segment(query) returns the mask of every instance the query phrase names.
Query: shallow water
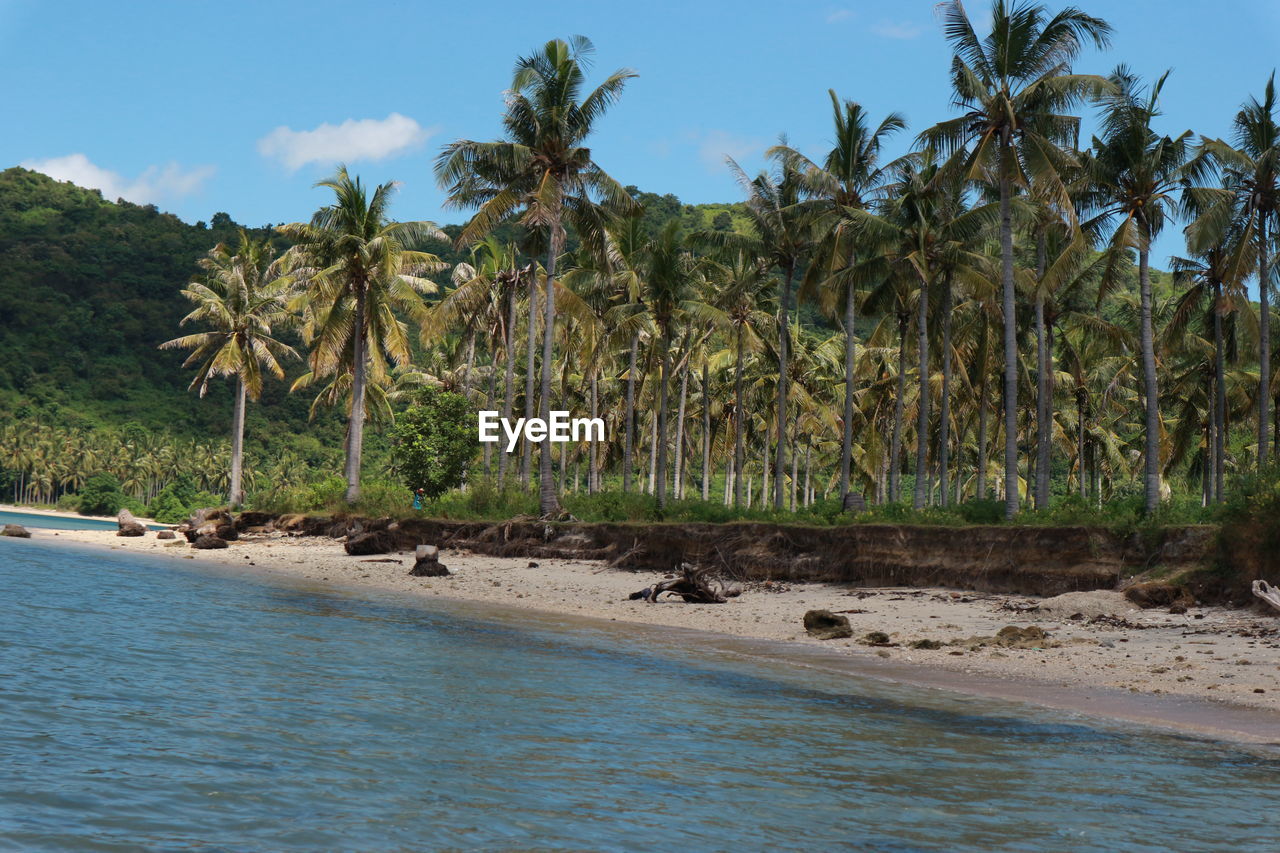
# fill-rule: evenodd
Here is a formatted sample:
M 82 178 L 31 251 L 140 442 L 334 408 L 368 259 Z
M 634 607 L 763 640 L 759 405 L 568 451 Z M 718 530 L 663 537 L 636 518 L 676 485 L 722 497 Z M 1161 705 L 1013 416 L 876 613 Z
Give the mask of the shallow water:
M 75 530 L 115 530 L 118 526 L 116 521 L 78 517 L 45 515 L 45 514 L 8 511 L 0 511 L 0 527 L 6 524 L 15 524 L 34 529 Z M 159 529 L 159 525 L 148 525 L 152 529 Z
M 673 643 L 643 644 L 636 636 L 443 604 L 413 607 L 280 581 L 233 577 L 167 560 L 0 540 L 0 841 L 25 849 L 570 849 L 1149 850 L 1274 849 L 1279 827 L 1268 811 L 1280 795 L 1280 761 L 1226 746 L 1125 728 L 1090 726 L 1066 714 L 860 679 L 794 671 Z

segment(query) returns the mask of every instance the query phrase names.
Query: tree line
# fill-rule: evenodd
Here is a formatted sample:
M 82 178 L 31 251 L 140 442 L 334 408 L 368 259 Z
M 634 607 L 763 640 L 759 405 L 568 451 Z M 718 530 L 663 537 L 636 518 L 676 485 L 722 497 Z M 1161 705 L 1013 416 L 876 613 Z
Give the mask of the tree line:
M 729 160 L 746 200 L 708 228 L 653 222 L 635 189 L 623 187 L 596 163 L 587 142 L 636 73 L 623 68 L 588 87 L 593 47 L 584 37 L 551 41 L 516 64 L 499 140 L 455 140 L 439 153 L 434 174 L 453 207 L 473 212 L 452 243 L 470 256 L 451 268 L 427 249 L 449 239 L 435 224 L 391 219 L 391 183 L 368 189 L 344 168 L 321 184 L 334 198 L 308 221 L 279 227 L 290 248 L 277 255 L 267 240 L 242 233 L 238 246 L 214 248 L 185 294 L 195 307 L 185 320 L 207 328 L 164 345 L 190 349 L 197 390 L 226 375 L 238 387 L 227 489 L 233 502 L 242 501 L 243 408 L 289 358 L 305 358 L 307 370 L 293 385 L 347 414 L 344 473 L 348 502 L 359 499 L 365 424 L 391 422 L 397 405 L 425 384 L 459 391 L 479 407 L 546 417 L 553 406 L 605 418 L 615 440 L 604 444 L 524 445 L 510 457 L 485 445 L 467 475 L 539 490 L 541 512 L 555 518 L 565 489 L 647 491 L 658 503 L 688 497 L 785 509 L 853 495 L 920 508 L 978 499 L 1001 499 L 1006 517 L 1066 496 L 1093 503 L 1139 488 L 1147 513 L 1174 492 L 1219 502 L 1228 471 L 1265 466 L 1276 452 L 1270 304 L 1280 148 L 1273 80 L 1242 105 L 1226 138 L 1156 130 L 1165 76 L 1146 83 L 1122 64 L 1106 75 L 1078 73 L 1073 66 L 1087 46 L 1106 47 L 1111 27 L 1079 10 L 996 0 L 989 34 L 980 37 L 960 2 L 941 7 L 957 113 L 917 132 L 911 152 L 891 160 L 883 153 L 889 138 L 909 131 L 899 114 L 877 118 L 832 91 L 832 148 L 814 159 L 783 143 L 767 151 L 768 168 L 753 176 Z M 1174 224 L 1184 225 L 1186 251 L 1164 276 L 1151 268 L 1153 239 Z M 1082 145 L 1079 111 L 1098 113 L 1098 132 Z M 276 333 L 294 328 L 304 356 Z

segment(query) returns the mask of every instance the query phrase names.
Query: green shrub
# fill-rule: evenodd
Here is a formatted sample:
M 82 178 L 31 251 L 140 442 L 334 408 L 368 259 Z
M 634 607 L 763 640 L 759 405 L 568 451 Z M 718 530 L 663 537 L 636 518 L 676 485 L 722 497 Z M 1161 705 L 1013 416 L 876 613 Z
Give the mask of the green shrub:
M 476 414 L 464 395 L 426 387 L 419 394 L 417 403 L 398 416 L 391 434 L 394 447 L 392 467 L 410 492 L 421 488 L 429 499 L 438 497 L 461 484 L 466 466 L 477 453 Z
M 55 505 L 56 509 L 66 512 L 78 512 L 80 507 L 81 500 L 79 495 L 73 494 L 64 494 L 58 500 Z
M 975 499 L 958 504 L 954 509 L 960 518 L 970 524 L 999 524 L 1005 520 L 1005 506 L 1003 502 L 994 500 L 981 500 Z
M 610 490 L 589 494 L 564 495 L 562 499 L 563 507 L 574 516 L 584 521 L 623 522 L 653 521 L 657 519 L 656 499 L 649 495 Z
M 125 504 L 126 498 L 122 491 L 120 482 L 114 475 L 107 473 L 99 473 L 88 478 L 80 494 L 78 512 L 85 515 L 116 515 Z

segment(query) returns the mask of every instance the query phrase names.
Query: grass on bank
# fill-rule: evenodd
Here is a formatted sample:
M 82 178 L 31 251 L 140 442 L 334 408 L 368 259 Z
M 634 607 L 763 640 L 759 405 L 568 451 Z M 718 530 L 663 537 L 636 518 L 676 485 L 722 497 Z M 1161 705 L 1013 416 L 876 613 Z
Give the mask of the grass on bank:
M 660 511 L 653 495 L 609 489 L 593 494 L 569 492 L 561 497 L 563 508 L 582 522 L 683 523 L 753 522 L 823 526 L 876 523 L 956 527 L 1005 524 L 1003 501 L 972 500 L 946 507 L 930 507 L 918 511 L 903 503 L 874 505 L 859 514 L 843 513 L 837 499 L 822 500 L 794 512 L 755 507 L 736 509 L 717 500 L 688 499 L 670 502 Z M 250 494 L 245 508 L 279 514 L 290 513 L 319 514 L 349 513 L 374 517 L 414 517 L 500 522 L 518 516 L 537 516 L 539 508 L 537 492 L 508 485 L 504 489 L 485 479 L 426 502 L 421 510 L 412 509 L 412 493 L 402 485 L 384 481 L 365 483 L 361 500 L 353 506 L 344 503 L 345 480 L 333 476 L 306 486 Z M 1280 549 L 1280 467 L 1237 477 L 1225 503 L 1206 507 L 1193 497 L 1175 497 L 1161 504 L 1155 515 L 1145 516 L 1142 496 L 1138 491 L 1113 498 L 1100 507 L 1075 495 L 1057 496 L 1048 510 L 1023 510 L 1014 524 L 1050 527 L 1089 526 L 1133 534 L 1173 526 L 1259 522 L 1274 524 Z M 162 522 L 176 523 L 198 507 L 216 505 L 220 499 L 196 490 L 164 489 L 149 507 L 127 498 L 108 482 L 101 488 L 87 488 L 83 494 L 65 496 L 55 508 L 111 516 L 122 506 Z
M 903 503 L 875 505 L 858 514 L 842 513 L 839 499 L 822 500 L 794 512 L 769 508 L 732 508 L 718 500 L 704 501 L 698 499 L 672 500 L 660 511 L 653 495 L 609 489 L 593 494 L 569 493 L 560 497 L 564 509 L 583 522 L 688 523 L 758 522 L 820 526 L 879 523 L 960 527 L 1005 523 L 1003 501 L 973 500 L 949 506 L 915 510 Z M 377 482 L 365 485 L 361 500 L 352 507 L 344 503 L 345 482 L 337 476 L 296 490 L 250 496 L 252 508 L 277 513 L 355 513 L 360 515 L 498 521 L 522 515 L 535 517 L 539 512 L 538 493 L 513 487 L 500 488 L 491 481 L 482 481 L 426 502 L 422 510 L 412 510 L 412 494 L 399 484 Z M 1234 503 L 1206 508 L 1193 498 L 1175 499 L 1165 502 L 1154 516 L 1144 516 L 1142 495 L 1136 491 L 1098 506 L 1073 495 L 1058 497 L 1047 511 L 1024 510 L 1017 518 L 1017 524 L 1051 526 L 1092 526 L 1131 531 L 1154 527 L 1217 523 Z

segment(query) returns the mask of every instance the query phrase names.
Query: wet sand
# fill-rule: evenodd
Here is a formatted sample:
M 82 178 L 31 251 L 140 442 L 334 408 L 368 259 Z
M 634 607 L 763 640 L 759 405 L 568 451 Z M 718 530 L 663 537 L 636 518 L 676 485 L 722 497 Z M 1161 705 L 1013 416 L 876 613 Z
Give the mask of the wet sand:
M 661 572 L 613 570 L 597 562 L 495 557 L 451 550 L 442 551 L 441 560 L 454 575 L 441 578 L 411 577 L 412 553 L 359 557 L 346 556 L 340 540 L 279 534 L 247 536 L 224 550 L 196 551 L 182 539 L 120 538 L 111 531 L 35 531 L 36 539 L 204 561 L 255 571 L 268 571 L 336 588 L 363 589 L 409 598 L 446 599 L 661 628 L 708 631 L 744 641 L 836 669 L 854 668 L 931 686 L 1009 698 L 1204 731 L 1218 729 L 1256 740 L 1280 741 L 1280 617 L 1214 607 L 1194 607 L 1184 614 L 1137 609 L 1115 592 L 1074 593 L 1056 599 L 911 588 L 864 588 L 827 584 L 747 584 L 742 595 L 720 605 L 629 601 L 626 596 L 665 577 Z M 808 609 L 826 609 L 848 617 L 854 637 L 820 642 L 806 634 L 801 620 Z M 1048 637 L 1013 649 L 972 638 L 989 638 L 1008 625 L 1041 627 Z M 874 630 L 889 635 L 889 645 L 868 645 L 863 638 Z M 940 642 L 938 649 L 911 648 L 920 639 Z

